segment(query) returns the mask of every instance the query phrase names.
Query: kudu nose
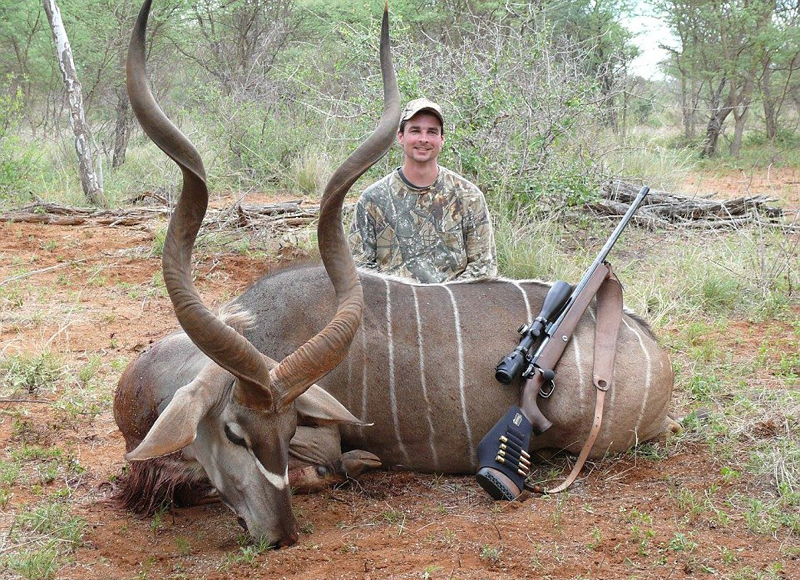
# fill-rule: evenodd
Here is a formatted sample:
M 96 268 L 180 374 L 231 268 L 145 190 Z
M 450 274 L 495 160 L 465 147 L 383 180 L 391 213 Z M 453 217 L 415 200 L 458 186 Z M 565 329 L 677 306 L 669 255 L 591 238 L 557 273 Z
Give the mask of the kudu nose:
M 296 528 L 292 530 L 284 533 L 283 537 L 272 544 L 272 548 L 277 549 L 294 545 L 299 540 L 299 533 Z M 248 527 L 246 522 L 242 517 L 237 517 L 237 521 L 242 528 L 246 531 L 248 531 Z

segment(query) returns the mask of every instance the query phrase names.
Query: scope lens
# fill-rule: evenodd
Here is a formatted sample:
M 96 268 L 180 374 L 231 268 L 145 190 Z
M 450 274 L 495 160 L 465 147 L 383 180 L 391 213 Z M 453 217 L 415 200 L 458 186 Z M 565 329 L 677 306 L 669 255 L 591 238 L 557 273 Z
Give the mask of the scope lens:
M 497 381 L 503 384 L 510 384 L 513 379 L 513 377 L 508 374 L 505 370 L 499 369 L 496 372 L 495 377 Z

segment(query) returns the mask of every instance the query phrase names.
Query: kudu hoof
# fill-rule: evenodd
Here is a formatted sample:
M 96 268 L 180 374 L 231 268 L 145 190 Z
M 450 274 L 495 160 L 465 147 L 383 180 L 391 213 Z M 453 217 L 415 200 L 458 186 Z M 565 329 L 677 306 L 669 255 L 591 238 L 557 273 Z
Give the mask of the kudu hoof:
M 381 467 L 381 460 L 373 454 L 362 450 L 354 450 L 342 454 L 340 459 L 329 465 L 312 464 L 294 468 L 289 470 L 289 481 L 294 493 L 299 494 L 313 493 L 342 484 L 349 479 L 355 479 L 363 473 Z
M 339 472 L 349 478 L 356 478 L 363 473 L 379 468 L 382 464 L 380 458 L 373 454 L 362 450 L 352 450 L 343 454 L 341 458 Z

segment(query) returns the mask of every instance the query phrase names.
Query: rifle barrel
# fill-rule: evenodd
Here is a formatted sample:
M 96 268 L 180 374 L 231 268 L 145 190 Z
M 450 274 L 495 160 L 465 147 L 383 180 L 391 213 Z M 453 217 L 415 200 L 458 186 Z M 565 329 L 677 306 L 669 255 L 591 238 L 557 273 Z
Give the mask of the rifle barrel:
M 589 281 L 596 269 L 604 262 L 620 235 L 642 203 L 644 199 L 651 189 L 647 186 L 643 186 L 639 193 L 620 222 L 618 224 L 591 265 L 575 288 L 557 320 L 548 329 L 548 337 L 552 335 L 558 328 L 577 297 L 581 292 Z M 542 351 L 547 341 L 545 339 L 537 350 L 537 355 Z
M 639 193 L 620 222 L 619 223 L 584 276 L 576 290 L 577 291 L 586 284 L 594 271 L 607 257 L 616 242 L 636 211 L 637 211 L 650 189 L 648 186 L 643 186 Z

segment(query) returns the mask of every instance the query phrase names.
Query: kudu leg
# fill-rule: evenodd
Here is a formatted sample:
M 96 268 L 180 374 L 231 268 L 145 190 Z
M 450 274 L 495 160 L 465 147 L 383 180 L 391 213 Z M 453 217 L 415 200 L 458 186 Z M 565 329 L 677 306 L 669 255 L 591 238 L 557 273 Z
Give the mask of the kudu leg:
M 328 426 L 299 426 L 290 444 L 289 481 L 294 493 L 312 493 L 341 484 L 349 479 L 353 479 L 365 472 L 382 466 L 380 459 L 373 454 L 362 450 L 354 450 L 342 453 L 338 424 Z

